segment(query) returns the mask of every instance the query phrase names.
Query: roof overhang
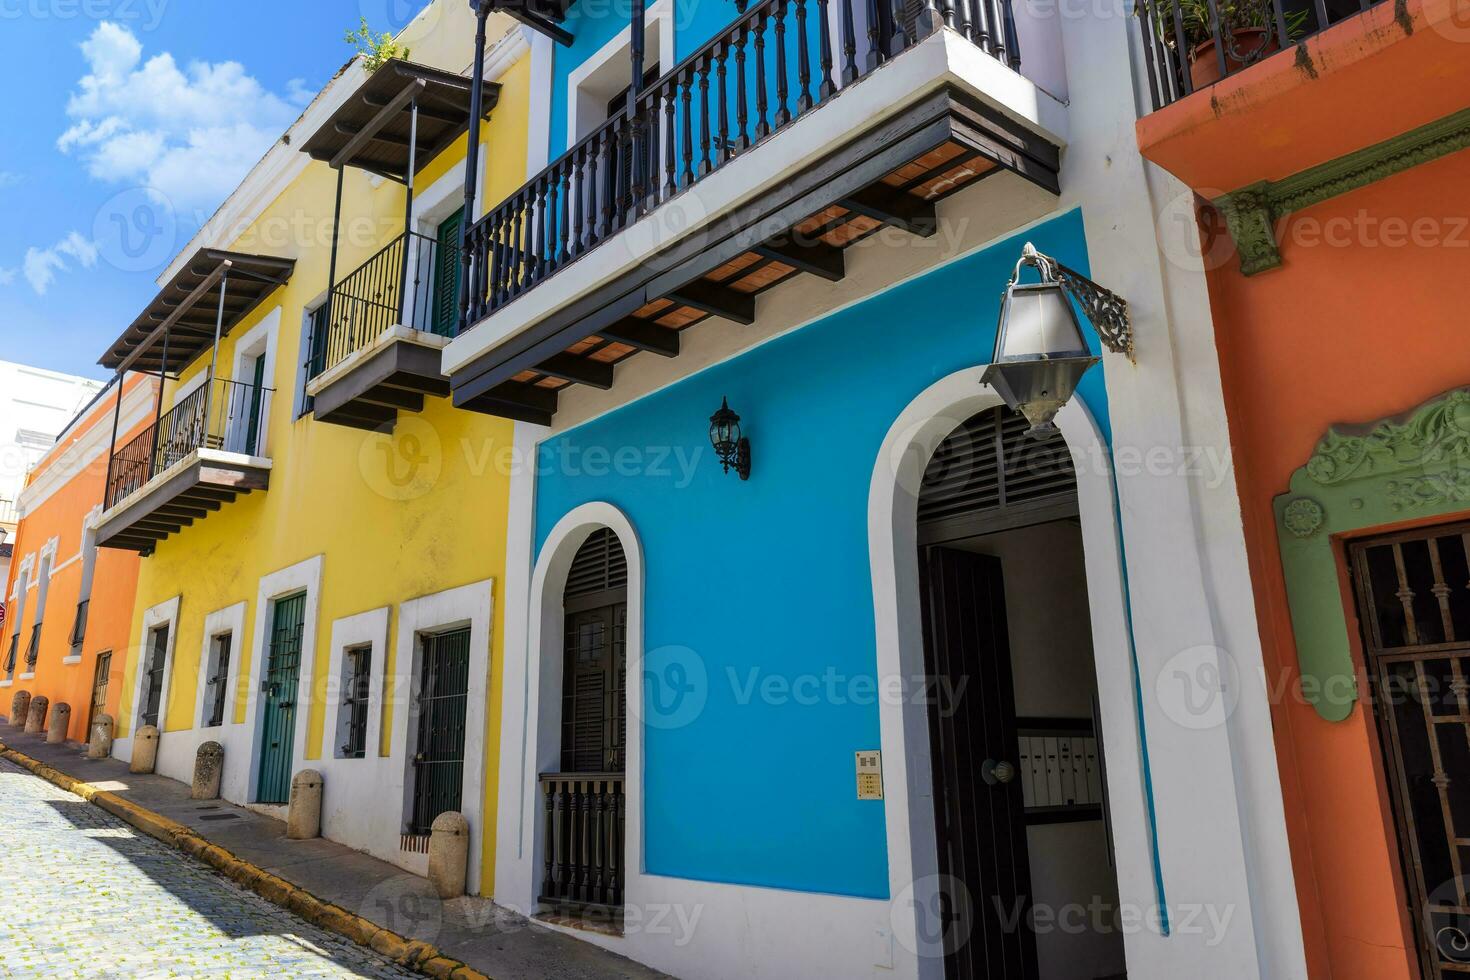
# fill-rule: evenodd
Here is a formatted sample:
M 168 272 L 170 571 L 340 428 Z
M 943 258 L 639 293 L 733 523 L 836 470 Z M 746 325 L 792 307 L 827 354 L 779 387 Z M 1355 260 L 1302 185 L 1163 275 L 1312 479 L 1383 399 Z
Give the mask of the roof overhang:
M 492 12 L 501 12 L 565 46 L 570 46 L 574 40 L 573 35 L 562 26 L 573 0 L 471 0 L 471 5 L 477 9 L 483 8 Z
M 222 336 L 248 316 L 276 289 L 288 281 L 295 267 L 295 259 L 256 255 L 204 248 L 197 251 L 99 360 L 100 365 L 118 372 L 129 370 L 177 374 L 213 345 L 217 318 L 220 313 L 220 283 L 227 279 L 220 329 Z
M 416 162 L 420 170 L 469 129 L 472 80 L 455 73 L 395 59 L 382 64 L 307 140 L 302 149 L 314 159 L 327 162 L 334 168 L 353 167 L 404 183 L 410 167 L 410 146 L 413 133 L 413 106 L 418 108 Z M 500 86 L 492 81 L 482 83 L 483 112 L 486 118 L 497 103 Z

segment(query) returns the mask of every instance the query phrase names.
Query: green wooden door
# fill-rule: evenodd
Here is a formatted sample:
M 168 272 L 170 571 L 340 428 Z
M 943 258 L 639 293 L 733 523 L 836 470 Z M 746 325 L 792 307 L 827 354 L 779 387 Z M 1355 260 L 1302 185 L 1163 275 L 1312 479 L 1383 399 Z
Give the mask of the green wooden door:
M 458 315 L 458 300 L 462 270 L 460 249 L 464 220 L 464 209 L 460 208 L 438 227 L 434 263 L 433 308 L 431 322 L 431 332 L 443 336 L 454 336 Z
M 263 421 L 261 417 L 263 404 L 263 390 L 265 359 L 263 354 L 255 359 L 253 371 L 252 386 L 247 395 L 248 414 L 245 444 L 242 451 L 248 455 L 256 455 L 260 428 Z
M 268 656 L 261 688 L 262 697 L 260 766 L 256 802 L 282 804 L 289 801 L 296 704 L 303 642 L 305 594 L 279 599 L 274 604 Z

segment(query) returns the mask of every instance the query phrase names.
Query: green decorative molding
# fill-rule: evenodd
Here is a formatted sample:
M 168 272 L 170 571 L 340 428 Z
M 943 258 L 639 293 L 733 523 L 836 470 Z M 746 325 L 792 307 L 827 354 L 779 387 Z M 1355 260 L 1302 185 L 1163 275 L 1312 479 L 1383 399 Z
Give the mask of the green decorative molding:
M 1470 509 L 1470 387 L 1447 392 L 1407 414 L 1363 426 L 1334 427 L 1323 437 L 1310 459 L 1292 475 L 1289 491 L 1274 499 L 1279 543 L 1304 695 L 1325 720 L 1341 721 L 1350 715 L 1358 694 L 1333 536 L 1424 517 L 1447 515 Z
M 1224 217 L 1241 257 L 1241 272 L 1248 276 L 1280 266 L 1281 258 L 1273 229 L 1275 223 L 1285 216 L 1470 146 L 1470 108 L 1374 145 L 1276 181 L 1261 181 L 1217 198 L 1214 203 Z

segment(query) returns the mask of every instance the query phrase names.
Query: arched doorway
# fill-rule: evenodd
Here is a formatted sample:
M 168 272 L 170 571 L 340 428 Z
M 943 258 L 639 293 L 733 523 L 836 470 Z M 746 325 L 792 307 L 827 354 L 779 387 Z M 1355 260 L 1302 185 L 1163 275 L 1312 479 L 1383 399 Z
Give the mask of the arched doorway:
M 588 535 L 571 562 L 563 592 L 559 770 L 539 776 L 546 823 L 540 902 L 552 907 L 620 914 L 626 883 L 624 843 L 626 821 L 628 580 L 628 561 L 616 533 L 602 526 Z
M 982 409 L 951 430 L 928 460 L 917 494 L 917 546 L 925 676 L 934 682 L 927 710 L 940 911 L 944 921 L 942 953 L 945 978 L 1004 977 L 1062 980 L 1123 976 L 1125 967 L 1101 741 L 1091 617 L 1073 457 L 1060 433 L 1033 438 L 1022 416 L 998 405 Z

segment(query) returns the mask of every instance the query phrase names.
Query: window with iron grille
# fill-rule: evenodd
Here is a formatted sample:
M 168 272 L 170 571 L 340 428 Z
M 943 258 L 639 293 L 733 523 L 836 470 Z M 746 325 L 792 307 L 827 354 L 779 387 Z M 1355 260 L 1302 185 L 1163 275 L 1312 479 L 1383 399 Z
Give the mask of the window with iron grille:
M 83 558 L 79 600 L 70 641 L 72 656 L 80 656 L 83 650 L 88 619 L 90 600 L 95 569 L 97 550 L 95 529 L 89 527 L 84 530 L 82 550 Z
M 13 675 L 15 671 L 19 640 L 19 632 L 12 633 L 4 665 L 7 675 Z
M 342 710 L 346 721 L 345 739 L 341 747 L 341 755 L 345 758 L 361 758 L 365 757 L 370 688 L 372 648 L 370 644 L 349 648 L 344 653 L 344 697 Z
M 169 625 L 154 627 L 150 633 L 140 723 L 144 726 L 158 726 L 163 681 L 169 633 Z
M 227 632 L 215 636 L 212 641 L 211 662 L 211 671 L 209 679 L 209 695 L 210 699 L 205 723 L 205 727 L 217 727 L 223 724 L 228 694 L 228 680 L 233 640 L 232 633 Z
M 89 599 L 84 599 L 78 603 L 70 640 L 72 656 L 80 656 L 84 645 L 89 607 Z
M 88 709 L 88 715 L 85 730 L 88 739 L 90 740 L 92 725 L 95 719 L 105 712 L 105 708 L 110 676 L 111 651 L 103 651 L 97 655 L 94 671 L 92 694 Z
M 46 607 L 52 563 L 50 554 L 43 554 L 41 561 L 37 584 L 37 604 L 35 620 L 25 656 L 26 672 L 33 673 L 39 657 L 41 634 Z

